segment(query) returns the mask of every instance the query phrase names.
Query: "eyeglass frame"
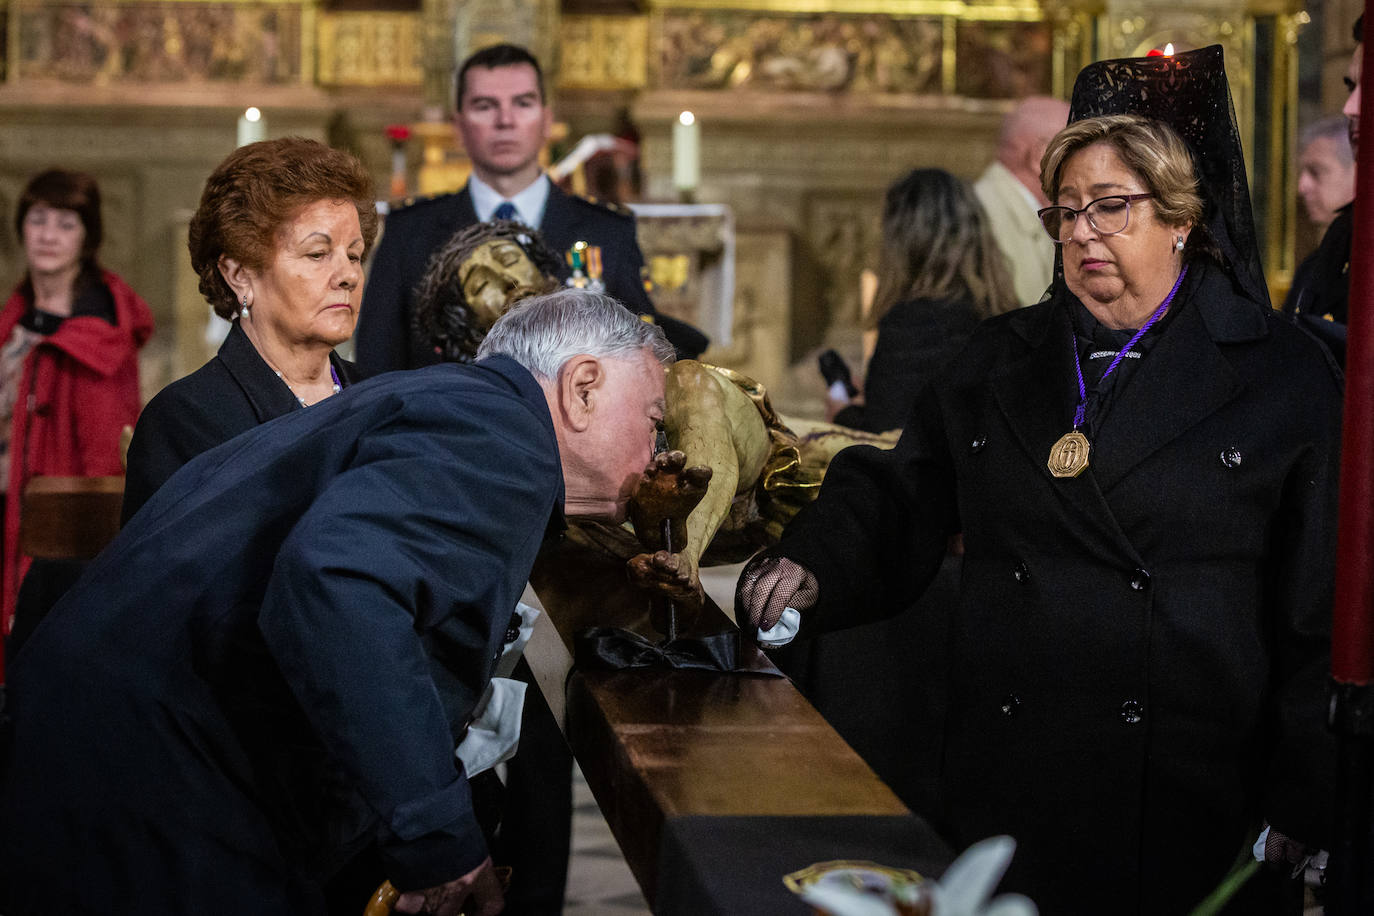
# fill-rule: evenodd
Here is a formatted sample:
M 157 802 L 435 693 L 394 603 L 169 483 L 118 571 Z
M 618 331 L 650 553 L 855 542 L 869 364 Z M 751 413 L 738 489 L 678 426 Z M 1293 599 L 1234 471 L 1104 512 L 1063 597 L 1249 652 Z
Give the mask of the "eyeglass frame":
M 1065 210 L 1074 213 L 1075 224 L 1079 214 L 1087 215 L 1088 222 L 1092 229 L 1101 236 L 1112 236 L 1125 231 L 1129 225 L 1130 204 L 1135 201 L 1152 198 L 1156 196 L 1152 191 L 1147 193 L 1105 195 L 1091 201 L 1082 208 L 1075 208 L 1064 205 L 1054 205 L 1037 210 L 1037 215 L 1043 228 L 1054 244 L 1062 245 L 1073 239 L 1057 239 L 1044 224 L 1044 214 L 1052 210 Z M 1119 229 L 1111 232 L 1102 231 L 1094 222 L 1087 211 L 1101 200 L 1117 199 L 1126 201 L 1127 213 L 1126 223 Z

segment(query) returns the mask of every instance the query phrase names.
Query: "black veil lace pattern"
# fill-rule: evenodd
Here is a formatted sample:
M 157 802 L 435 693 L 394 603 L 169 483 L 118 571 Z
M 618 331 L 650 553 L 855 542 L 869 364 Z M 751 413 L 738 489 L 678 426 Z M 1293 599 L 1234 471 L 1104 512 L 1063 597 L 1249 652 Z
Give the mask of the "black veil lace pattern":
M 1073 90 L 1069 123 L 1091 117 L 1116 114 L 1133 114 L 1164 122 L 1176 131 L 1191 150 L 1205 203 L 1203 222 L 1222 256 L 1222 265 L 1242 295 L 1267 308 L 1270 302 L 1261 264 L 1242 147 L 1220 45 L 1215 45 L 1166 57 L 1128 58 L 1091 63 L 1079 73 Z

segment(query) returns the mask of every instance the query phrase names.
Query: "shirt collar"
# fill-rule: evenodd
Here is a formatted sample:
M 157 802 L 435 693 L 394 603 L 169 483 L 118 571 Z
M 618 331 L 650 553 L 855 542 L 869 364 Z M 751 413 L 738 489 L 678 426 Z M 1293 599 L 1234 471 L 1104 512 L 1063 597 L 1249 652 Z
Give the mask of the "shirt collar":
M 537 179 L 510 199 L 517 211 L 520 220 L 534 229 L 541 225 L 550 191 L 550 181 L 542 171 Z M 484 222 L 490 220 L 497 206 L 505 200 L 495 189 L 485 183 L 474 172 L 469 179 L 469 188 L 474 209 L 479 219 Z

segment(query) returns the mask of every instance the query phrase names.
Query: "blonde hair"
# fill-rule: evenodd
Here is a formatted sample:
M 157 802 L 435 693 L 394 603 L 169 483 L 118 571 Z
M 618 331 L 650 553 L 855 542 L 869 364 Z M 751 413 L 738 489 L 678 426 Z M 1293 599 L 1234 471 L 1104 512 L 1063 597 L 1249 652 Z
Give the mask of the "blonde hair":
M 1082 119 L 1068 125 L 1052 139 L 1041 162 L 1042 188 L 1050 202 L 1057 201 L 1062 171 L 1068 159 L 1081 150 L 1096 143 L 1107 143 L 1112 146 L 1125 166 L 1140 179 L 1154 196 L 1152 202 L 1157 218 L 1166 226 L 1191 226 L 1201 228 L 1203 205 L 1197 173 L 1188 147 L 1173 129 L 1161 122 L 1135 115 L 1121 114 Z
M 1018 306 L 1005 259 L 992 238 L 987 219 L 974 195 L 963 182 L 941 169 L 916 169 L 889 187 L 885 198 L 878 286 L 868 322 L 872 327 L 899 302 L 914 299 L 945 299 L 966 294 L 972 301 L 973 309 L 979 320 L 1010 310 Z

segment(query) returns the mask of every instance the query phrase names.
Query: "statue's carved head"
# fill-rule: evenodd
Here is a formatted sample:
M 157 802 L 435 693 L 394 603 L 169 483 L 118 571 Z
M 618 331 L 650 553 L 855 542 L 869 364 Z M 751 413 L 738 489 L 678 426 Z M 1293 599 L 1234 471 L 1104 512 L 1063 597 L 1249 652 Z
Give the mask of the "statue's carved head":
M 501 220 L 474 224 L 458 232 L 433 255 L 418 289 L 414 312 L 415 332 L 426 345 L 435 347 L 444 361 L 465 362 L 473 360 L 479 344 L 492 324 L 518 300 L 554 290 L 559 284 L 559 261 L 543 242 L 537 230 L 515 221 Z

